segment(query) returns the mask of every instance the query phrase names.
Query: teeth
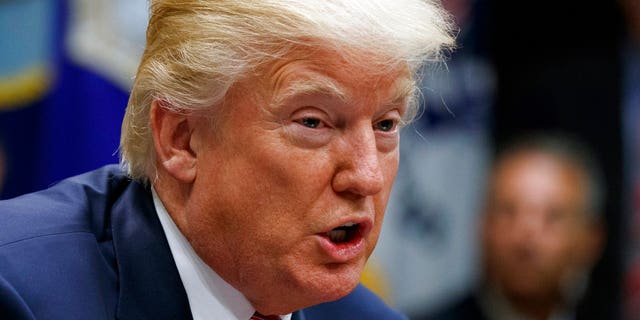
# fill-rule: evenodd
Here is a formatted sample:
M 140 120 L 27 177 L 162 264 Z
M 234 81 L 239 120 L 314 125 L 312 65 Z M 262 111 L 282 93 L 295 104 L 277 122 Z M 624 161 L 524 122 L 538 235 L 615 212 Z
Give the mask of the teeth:
M 332 242 L 342 242 L 346 240 L 347 234 L 347 230 L 335 229 L 327 233 L 327 235 Z
M 327 236 L 332 242 L 337 243 L 345 242 L 346 241 L 353 236 L 358 224 L 353 222 L 348 222 L 326 233 Z

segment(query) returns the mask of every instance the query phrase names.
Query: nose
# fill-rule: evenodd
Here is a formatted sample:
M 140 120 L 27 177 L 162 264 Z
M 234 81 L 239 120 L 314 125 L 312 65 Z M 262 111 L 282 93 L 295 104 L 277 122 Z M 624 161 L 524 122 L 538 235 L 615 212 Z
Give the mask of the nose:
M 368 196 L 377 194 L 383 189 L 384 183 L 384 177 L 380 161 L 381 156 L 378 150 L 376 142 L 375 134 L 369 126 L 368 130 L 360 130 L 360 134 L 353 134 L 346 138 L 344 143 L 338 152 L 339 163 L 331 185 L 336 193 L 347 193 L 359 196 Z
M 520 242 L 527 243 L 534 241 L 539 238 L 540 234 L 544 229 L 543 221 L 536 212 L 529 209 L 522 209 L 516 216 L 516 220 L 513 226 L 512 232 L 517 238 Z

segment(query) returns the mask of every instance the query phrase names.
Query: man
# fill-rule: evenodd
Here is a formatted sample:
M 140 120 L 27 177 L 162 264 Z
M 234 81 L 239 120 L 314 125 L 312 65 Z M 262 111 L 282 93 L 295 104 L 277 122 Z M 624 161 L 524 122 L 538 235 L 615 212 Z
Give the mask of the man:
M 522 319 L 575 319 L 575 306 L 585 291 L 588 274 L 600 255 L 603 235 L 599 214 L 602 204 L 603 193 L 598 170 L 587 150 L 574 141 L 558 136 L 536 135 L 519 140 L 503 150 L 497 157 L 491 174 L 482 228 L 482 239 L 485 265 L 483 286 L 477 293 L 429 319 L 476 319 L 499 320 Z
M 400 1 L 244 1 L 152 1 L 146 48 L 133 87 L 122 128 L 121 155 L 126 174 L 112 166 L 67 180 L 47 190 L 0 203 L 0 312 L 9 318 L 86 319 L 255 319 L 390 319 L 401 318 L 358 283 L 360 273 L 377 240 L 388 196 L 398 167 L 398 129 L 415 113 L 413 101 L 416 73 L 424 59 L 437 59 L 442 49 L 452 45 L 446 14 L 434 3 L 414 0 Z

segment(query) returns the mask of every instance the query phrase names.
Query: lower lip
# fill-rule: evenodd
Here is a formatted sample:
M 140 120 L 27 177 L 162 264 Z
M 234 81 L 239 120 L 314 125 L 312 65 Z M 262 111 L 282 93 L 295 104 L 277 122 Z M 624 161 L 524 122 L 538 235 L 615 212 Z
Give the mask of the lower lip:
M 328 236 L 323 234 L 319 235 L 320 240 L 320 245 L 326 253 L 330 256 L 334 263 L 345 263 L 358 257 L 362 255 L 366 248 L 365 244 L 365 240 L 363 236 L 357 235 L 355 238 L 348 242 L 340 243 L 336 243 L 329 240 Z

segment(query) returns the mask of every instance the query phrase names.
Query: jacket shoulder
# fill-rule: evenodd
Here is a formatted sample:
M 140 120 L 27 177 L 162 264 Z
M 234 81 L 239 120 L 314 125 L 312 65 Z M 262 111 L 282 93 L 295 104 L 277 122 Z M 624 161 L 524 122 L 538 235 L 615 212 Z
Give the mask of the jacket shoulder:
M 115 165 L 111 165 L 80 175 L 66 179 L 47 189 L 0 202 L 0 247 L 24 240 L 58 234 L 87 232 L 94 234 L 97 239 L 110 236 L 108 232 L 109 217 L 108 213 L 121 192 L 131 183 L 124 173 Z
M 331 302 L 321 304 L 308 308 L 304 310 L 304 320 L 327 319 L 333 319 L 337 320 L 342 319 L 346 320 L 371 319 L 387 319 L 391 320 L 398 319 L 406 319 L 406 317 L 384 303 L 381 299 L 368 289 L 360 284 L 356 288 L 352 293 L 338 300 Z

